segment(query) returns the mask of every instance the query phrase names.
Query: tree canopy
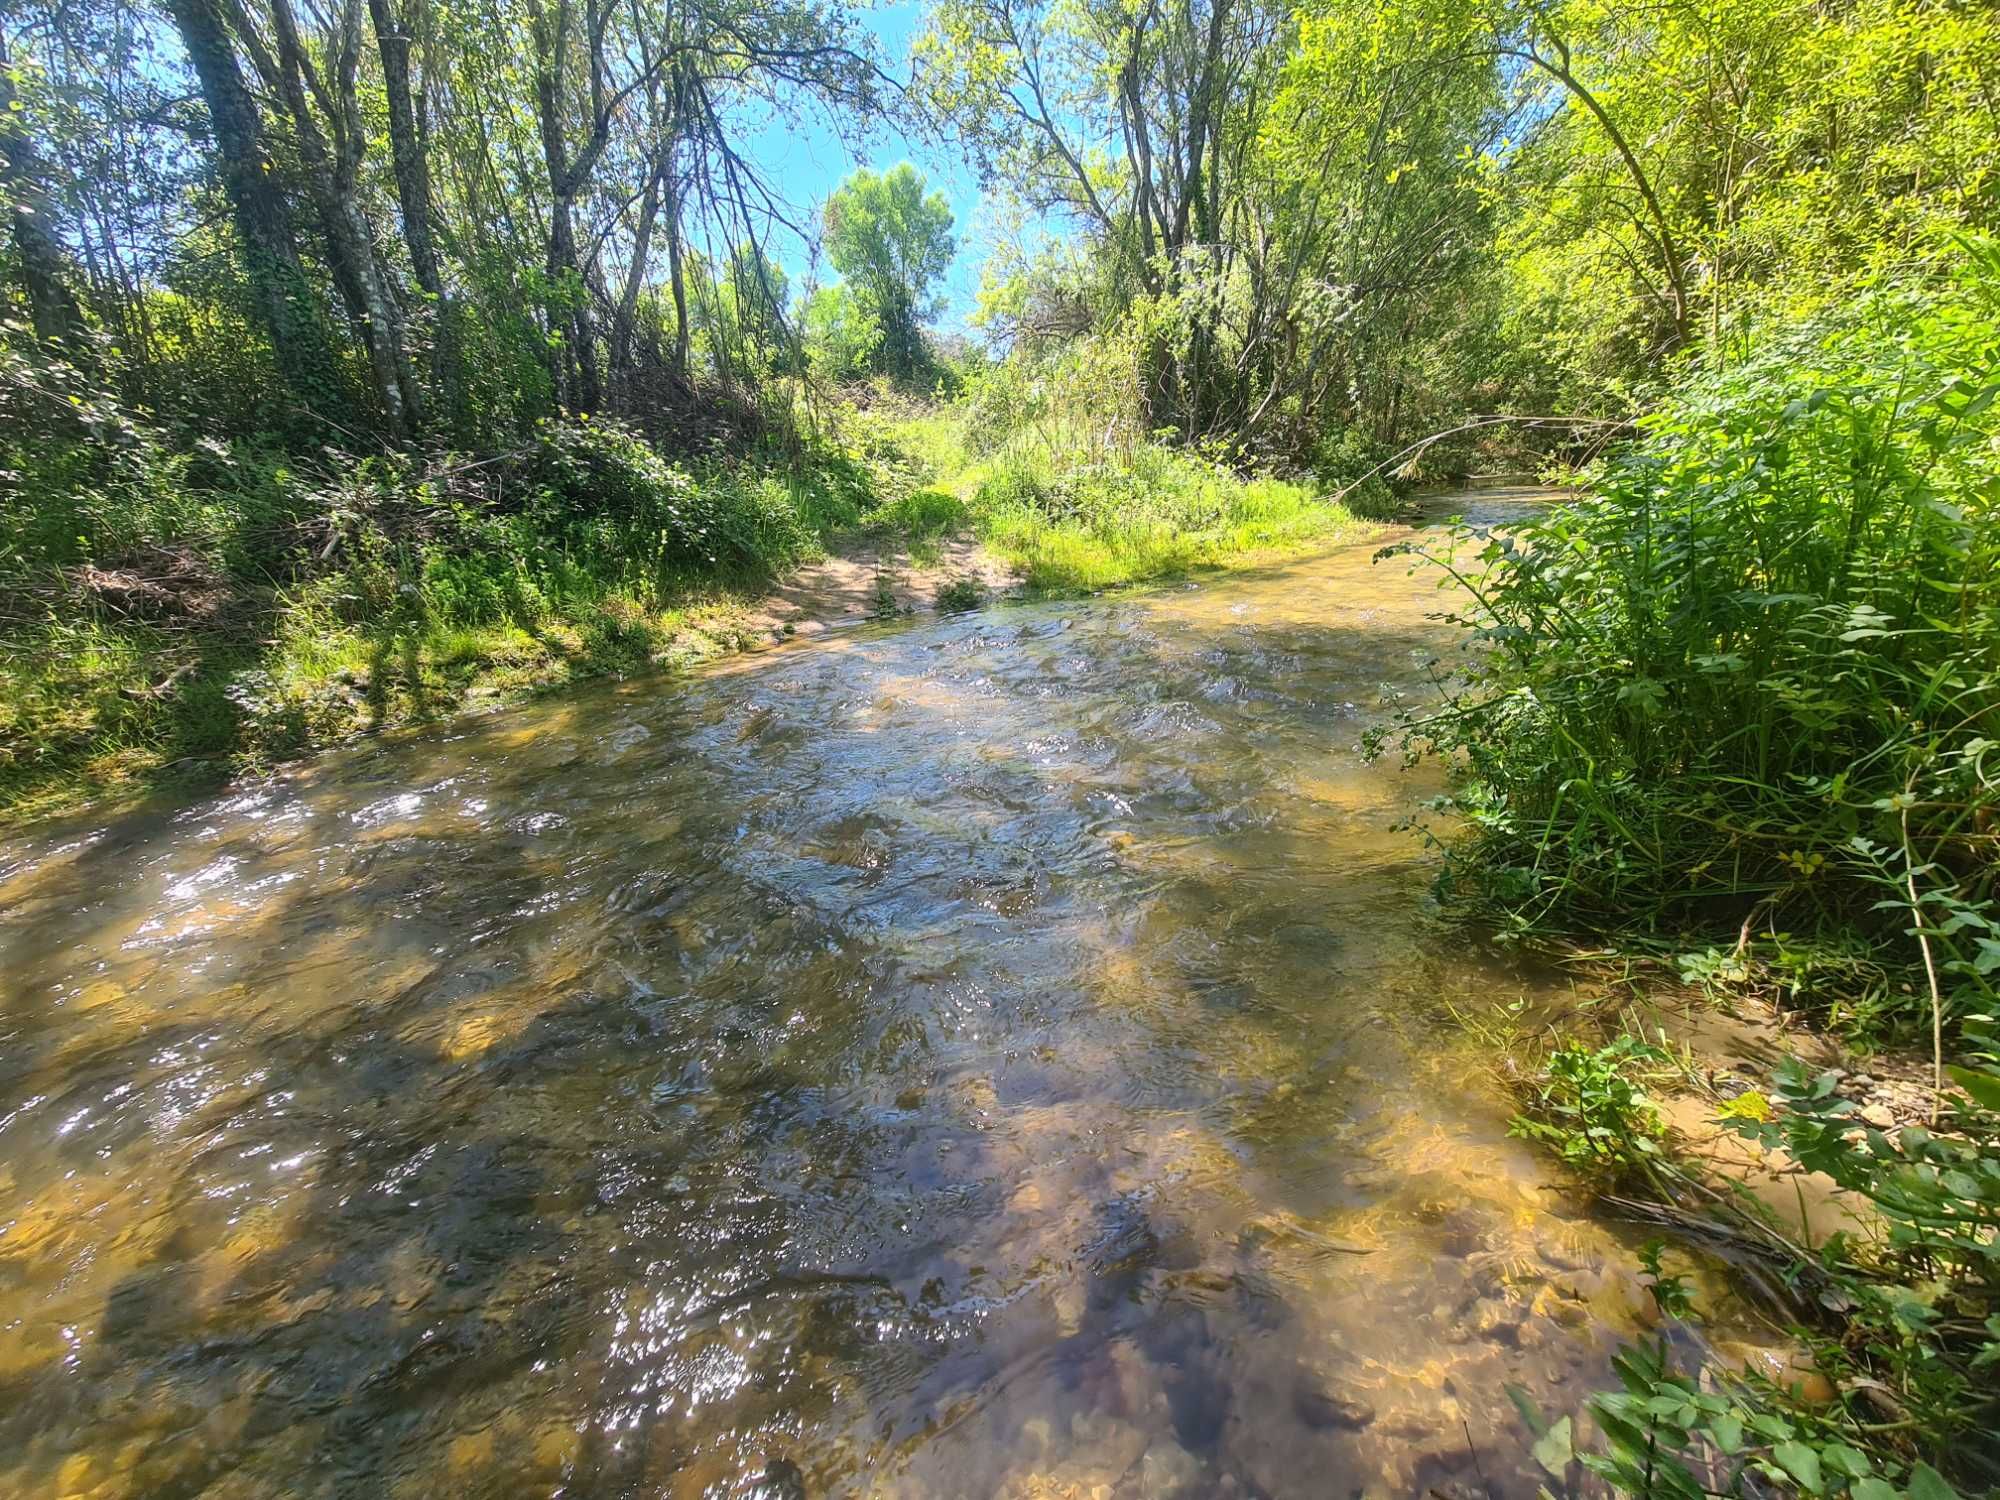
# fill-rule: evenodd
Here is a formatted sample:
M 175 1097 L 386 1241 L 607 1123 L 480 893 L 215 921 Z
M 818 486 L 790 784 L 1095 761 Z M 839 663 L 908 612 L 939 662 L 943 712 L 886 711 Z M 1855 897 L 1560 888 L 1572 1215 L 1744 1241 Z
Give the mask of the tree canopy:
M 924 176 L 906 161 L 881 174 L 858 169 L 829 199 L 823 211 L 827 257 L 881 324 L 882 335 L 876 356 L 883 370 L 906 378 L 918 374 L 927 364 L 920 326 L 932 313 L 932 289 L 948 267 L 955 250 L 952 212 L 942 192 L 927 192 Z

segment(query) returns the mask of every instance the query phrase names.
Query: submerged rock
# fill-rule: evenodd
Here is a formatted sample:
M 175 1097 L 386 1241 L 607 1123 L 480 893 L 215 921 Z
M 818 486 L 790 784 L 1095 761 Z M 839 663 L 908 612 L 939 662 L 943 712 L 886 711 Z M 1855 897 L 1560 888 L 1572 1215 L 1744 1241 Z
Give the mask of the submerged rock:
M 1140 1491 L 1151 1500 L 1171 1500 L 1176 1497 L 1205 1493 L 1203 1464 L 1192 1454 L 1170 1439 L 1159 1439 L 1149 1446 L 1139 1466 Z
M 1366 1401 L 1332 1388 L 1324 1382 L 1316 1379 L 1304 1379 L 1293 1390 L 1293 1408 L 1300 1420 L 1315 1428 L 1335 1428 L 1358 1432 L 1375 1421 L 1375 1408 Z

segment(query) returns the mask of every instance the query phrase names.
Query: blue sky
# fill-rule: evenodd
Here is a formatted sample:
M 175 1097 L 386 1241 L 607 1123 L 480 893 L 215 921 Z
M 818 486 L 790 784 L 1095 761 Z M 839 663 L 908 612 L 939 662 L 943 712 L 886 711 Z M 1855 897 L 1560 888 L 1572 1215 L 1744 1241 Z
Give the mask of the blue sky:
M 857 154 L 836 132 L 831 121 L 818 111 L 804 111 L 800 117 L 747 121 L 751 128 L 738 147 L 767 174 L 772 186 L 786 199 L 800 222 L 817 229 L 819 207 L 844 178 L 861 166 L 880 171 L 908 159 L 924 172 L 932 189 L 943 192 L 951 204 L 958 249 L 941 290 L 947 304 L 941 327 L 962 332 L 973 308 L 986 249 L 979 209 L 982 192 L 965 157 L 947 148 L 941 151 L 908 139 L 890 125 L 879 125 Z M 921 26 L 921 0 L 891 0 L 861 13 L 857 19 L 879 42 L 885 66 L 894 77 L 907 79 L 911 45 Z M 798 287 L 808 267 L 808 248 L 782 232 L 770 249 Z M 831 267 L 822 264 L 818 271 L 822 283 L 836 279 Z

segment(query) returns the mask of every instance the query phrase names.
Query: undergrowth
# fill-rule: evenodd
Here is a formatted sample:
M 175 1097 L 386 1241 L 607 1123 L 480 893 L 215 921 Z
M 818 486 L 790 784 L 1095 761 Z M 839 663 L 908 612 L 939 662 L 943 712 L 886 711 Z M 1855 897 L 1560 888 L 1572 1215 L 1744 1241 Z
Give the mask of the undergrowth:
M 437 718 L 472 701 L 508 698 L 581 679 L 700 658 L 746 643 L 743 606 L 776 570 L 819 554 L 826 538 L 858 525 L 878 501 L 868 469 L 832 446 L 687 464 L 671 462 L 634 433 L 611 422 L 546 421 L 521 450 L 496 456 L 295 454 L 253 440 L 176 445 L 103 405 L 117 429 L 78 443 L 10 443 L 0 504 L 0 814 L 26 817 L 112 791 L 208 783 L 374 727 Z
M 1760 1291 L 1766 1313 L 1797 1340 L 1824 1383 L 1778 1382 L 1701 1357 L 1699 1341 L 1664 1333 L 1625 1349 L 1614 1362 L 1621 1385 L 1592 1399 L 1586 1423 L 1522 1408 L 1535 1437 L 1533 1452 L 1563 1495 L 1576 1494 L 1586 1472 L 1621 1494 L 1649 1497 L 1747 1496 L 1777 1492 L 1861 1500 L 1948 1500 L 1958 1489 L 1980 1494 L 2000 1478 L 1995 1372 L 2000 1370 L 2000 1072 L 1991 1037 L 1974 1028 L 1972 1049 L 1931 1127 L 1866 1128 L 1829 1074 L 1785 1060 L 1765 1090 L 1741 1094 L 1717 1110 L 1718 1123 L 1825 1176 L 1868 1208 L 1861 1227 L 1802 1244 L 1800 1225 L 1779 1226 L 1763 1203 L 1696 1159 L 1678 1153 L 1638 1080 L 1666 1081 L 1666 1055 L 1627 1034 L 1602 1044 L 1559 1038 L 1533 1073 L 1516 1081 L 1517 1133 L 1550 1145 L 1626 1215 L 1652 1219 L 1726 1252 Z M 1684 1329 L 1699 1329 L 1701 1312 L 1680 1279 L 1662 1273 L 1657 1241 L 1643 1257 L 1662 1313 Z
M 1830 1179 L 1872 1226 L 1807 1243 L 1730 1182 L 1679 1153 L 1646 1094 L 1665 1059 L 1636 1036 L 1557 1040 L 1516 1086 L 1518 1133 L 1550 1146 L 1610 1203 L 1723 1249 L 1806 1349 L 1834 1392 L 1831 1402 L 1702 1363 L 1666 1334 L 1623 1351 L 1617 1388 L 1592 1400 L 1587 1424 L 1527 1411 L 1538 1459 L 1564 1495 L 1589 1481 L 1643 1497 L 1770 1494 L 1924 1500 L 1992 1489 L 2000 1472 L 2000 1078 L 1991 1031 L 2000 976 L 2000 828 L 2000 248 L 1972 243 L 1953 285 L 1885 288 L 1832 315 L 1764 335 L 1754 358 L 1692 370 L 1632 446 L 1587 473 L 1584 498 L 1506 533 L 1459 529 L 1446 545 L 1416 547 L 1454 597 L 1469 650 L 1443 681 L 1444 704 L 1400 725 L 1406 753 L 1443 755 L 1453 774 L 1441 892 L 1451 905 L 1515 940 L 1654 956 L 1719 1000 L 1755 990 L 1870 1039 L 1920 1038 L 1934 1057 L 1931 1122 L 1887 1131 L 1865 1125 L 1828 1075 L 1788 1060 L 1768 1085 L 1718 1107 L 1720 1123 Z M 1652 1257 L 1661 1311 L 1686 1323 L 1696 1309 Z
M 1588 475 L 1589 495 L 1505 534 L 1460 529 L 1449 544 L 1421 549 L 1444 570 L 1473 644 L 1440 709 L 1403 725 L 1405 746 L 1446 756 L 1457 772 L 1450 805 L 1465 832 L 1449 842 L 1444 893 L 1521 938 L 1613 933 L 1721 968 L 1739 964 L 1783 988 L 1789 1001 L 1869 1028 L 1947 1034 L 1956 1019 L 1988 1008 L 2000 956 L 1994 885 L 2000 844 L 2000 410 L 2000 250 L 1980 245 L 1950 292 L 1887 289 L 1847 311 L 1768 338 L 1756 358 L 1697 373 L 1645 426 L 1644 438 Z
M 1227 455 L 1192 451 L 1149 436 L 1118 434 L 1113 441 L 1076 413 L 1033 408 L 1028 414 L 977 389 L 968 398 L 947 407 L 864 415 L 873 439 L 862 446 L 879 462 L 908 464 L 916 475 L 909 495 L 884 511 L 883 519 L 908 531 L 915 555 L 928 538 L 963 527 L 1018 573 L 1028 592 L 1060 596 L 1168 577 L 1349 534 L 1361 525 L 1354 510 L 1327 498 L 1316 482 L 1243 472 Z

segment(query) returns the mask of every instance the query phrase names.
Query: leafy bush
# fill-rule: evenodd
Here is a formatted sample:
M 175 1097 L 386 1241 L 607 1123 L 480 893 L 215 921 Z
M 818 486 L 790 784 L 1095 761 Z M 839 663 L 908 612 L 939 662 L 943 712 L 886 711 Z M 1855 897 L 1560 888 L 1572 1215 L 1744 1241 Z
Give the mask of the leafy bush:
M 935 597 L 935 606 L 940 612 L 949 613 L 972 611 L 980 607 L 985 599 L 985 592 L 975 578 L 957 578 L 939 587 Z
M 1391 519 L 1398 510 L 1398 498 L 1380 472 L 1380 467 L 1390 456 L 1354 427 L 1335 427 L 1320 435 L 1311 454 L 1311 468 L 1319 483 L 1327 489 L 1341 491 L 1342 502 L 1358 516 L 1369 519 Z
M 1460 765 L 1455 802 L 1471 830 L 1452 852 L 1446 891 L 1498 913 L 1519 933 L 1582 928 L 1694 932 L 1734 947 L 1740 933 L 1863 932 L 1897 950 L 1900 981 L 1919 951 L 1900 939 L 1921 930 L 1940 976 L 1939 1008 L 1974 1009 L 2000 959 L 1991 918 L 2000 781 L 2000 412 L 2000 250 L 1975 246 L 1963 277 L 1946 296 L 1890 289 L 1839 317 L 1794 329 L 1752 360 L 1701 374 L 1646 425 L 1644 440 L 1595 471 L 1591 496 L 1506 535 L 1462 530 L 1445 562 L 1471 602 L 1463 617 L 1482 644 L 1440 712 L 1406 726 L 1410 746 L 1427 743 Z
M 635 432 L 615 422 L 546 421 L 541 425 L 531 474 L 536 487 L 530 509 L 540 529 L 600 566 L 622 559 L 660 574 L 699 569 L 762 569 L 808 551 L 813 540 L 783 487 L 758 476 L 718 471 L 701 480 L 668 461 Z
M 1612 1182 L 1643 1172 L 1658 1156 L 1665 1127 L 1645 1090 L 1648 1082 L 1668 1075 L 1671 1058 L 1659 1048 L 1626 1034 L 1596 1049 L 1575 1041 L 1563 1041 L 1548 1054 L 1519 1114 L 1510 1125 L 1514 1135 L 1551 1144 L 1568 1164 L 1586 1173 Z

